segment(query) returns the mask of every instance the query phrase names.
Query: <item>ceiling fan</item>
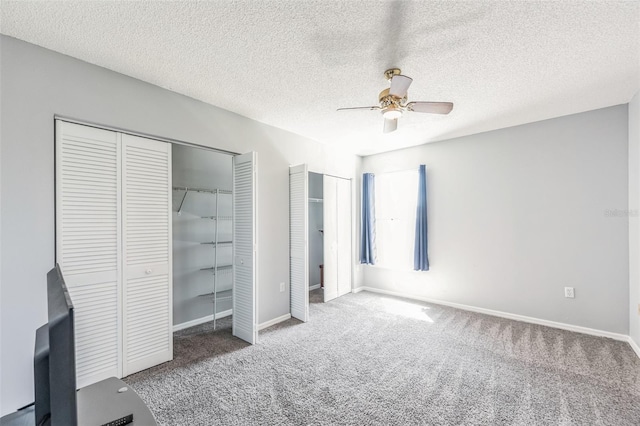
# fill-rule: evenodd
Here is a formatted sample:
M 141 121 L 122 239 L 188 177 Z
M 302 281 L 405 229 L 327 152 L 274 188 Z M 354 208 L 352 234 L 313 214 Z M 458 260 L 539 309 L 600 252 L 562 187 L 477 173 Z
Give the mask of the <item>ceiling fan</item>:
M 448 114 L 453 108 L 453 103 L 449 102 L 427 102 L 417 101 L 407 103 L 407 91 L 412 82 L 412 78 L 407 76 L 401 75 L 401 70 L 397 68 L 393 68 L 385 71 L 384 76 L 390 83 L 390 88 L 383 90 L 379 95 L 379 106 L 340 108 L 337 111 L 352 110 L 380 110 L 384 118 L 384 123 L 383 132 L 387 133 L 395 131 L 398 125 L 398 120 L 402 115 L 406 111 L 437 114 Z

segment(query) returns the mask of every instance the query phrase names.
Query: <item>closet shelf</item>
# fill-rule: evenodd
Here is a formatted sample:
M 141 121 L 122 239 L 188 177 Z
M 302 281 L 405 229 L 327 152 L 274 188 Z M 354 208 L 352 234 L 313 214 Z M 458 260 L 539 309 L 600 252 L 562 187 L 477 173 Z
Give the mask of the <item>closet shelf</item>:
M 222 194 L 227 194 L 231 195 L 232 191 L 231 190 L 221 189 L 214 188 L 214 189 L 203 188 L 181 187 L 175 186 L 174 185 L 173 190 L 181 191 L 196 192 L 206 193 L 217 194 L 215 193 Z
M 216 293 L 212 292 L 198 295 L 198 297 L 209 297 L 218 301 L 228 300 L 232 300 L 232 290 L 226 290 Z
M 218 220 L 232 220 L 232 216 L 202 216 L 201 218 L 203 219 Z
M 216 268 L 218 271 L 222 271 L 231 270 L 233 266 L 231 265 L 223 265 L 225 266 L 212 267 L 202 268 L 199 270 L 204 271 L 210 271 L 214 273 L 215 275 L 216 271 Z
M 220 221 L 231 221 L 232 217 L 227 209 L 220 211 L 219 208 L 220 195 L 231 195 L 233 191 L 221 189 L 193 188 L 183 187 L 173 187 L 174 190 L 181 191 L 185 191 L 177 214 L 180 215 L 183 207 L 185 198 L 189 192 L 199 192 L 212 194 L 215 198 L 215 211 L 207 212 L 211 215 L 204 216 L 200 216 L 200 218 L 214 221 L 214 227 L 215 231 L 213 241 L 208 241 L 200 242 L 201 245 L 210 245 L 214 250 L 212 251 L 213 257 L 212 261 L 213 266 L 199 269 L 203 271 L 211 272 L 213 279 L 213 285 L 212 292 L 199 295 L 198 297 L 207 297 L 211 298 L 214 313 L 217 313 L 217 301 L 231 300 L 232 290 L 217 291 L 218 280 L 224 278 L 219 275 L 230 275 L 233 269 L 233 265 L 218 265 L 218 246 L 225 246 L 230 247 L 233 243 L 231 240 L 219 241 L 219 227 Z M 213 329 L 216 330 L 216 317 L 214 314 L 213 323 Z M 223 216 L 219 213 L 227 213 Z
M 231 190 L 218 189 L 196 188 L 192 188 L 175 186 L 171 189 L 179 191 L 184 191 L 184 194 L 180 203 L 177 213 L 180 216 L 182 213 L 182 209 L 187 196 L 189 192 L 193 192 L 208 193 L 212 194 L 216 196 L 216 206 L 217 204 L 217 199 L 218 195 L 223 194 L 232 194 Z

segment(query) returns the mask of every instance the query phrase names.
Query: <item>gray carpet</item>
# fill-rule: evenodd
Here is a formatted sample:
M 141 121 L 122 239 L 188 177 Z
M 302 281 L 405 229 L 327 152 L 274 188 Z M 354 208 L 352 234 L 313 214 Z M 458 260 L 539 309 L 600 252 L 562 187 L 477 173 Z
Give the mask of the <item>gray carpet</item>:
M 147 403 L 161 425 L 620 425 L 640 425 L 640 361 L 626 343 L 462 311 L 451 308 L 362 292 L 347 295 L 328 303 L 310 304 L 310 322 L 302 323 L 293 319 L 261 331 L 259 345 L 250 346 L 231 336 L 229 318 L 219 322 L 221 328 L 214 332 L 206 324 L 175 334 L 175 360 L 125 378 Z
M 322 288 L 318 288 L 309 292 L 309 302 L 310 304 L 319 303 L 323 303 L 323 290 Z

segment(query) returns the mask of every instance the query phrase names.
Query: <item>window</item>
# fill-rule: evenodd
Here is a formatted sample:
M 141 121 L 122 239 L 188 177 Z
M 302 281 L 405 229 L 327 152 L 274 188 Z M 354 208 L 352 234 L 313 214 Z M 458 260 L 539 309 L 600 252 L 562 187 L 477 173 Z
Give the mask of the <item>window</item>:
M 414 253 L 418 183 L 418 174 L 416 170 L 398 172 L 375 174 L 375 224 L 377 265 L 387 268 L 407 270 L 413 270 L 414 264 Z

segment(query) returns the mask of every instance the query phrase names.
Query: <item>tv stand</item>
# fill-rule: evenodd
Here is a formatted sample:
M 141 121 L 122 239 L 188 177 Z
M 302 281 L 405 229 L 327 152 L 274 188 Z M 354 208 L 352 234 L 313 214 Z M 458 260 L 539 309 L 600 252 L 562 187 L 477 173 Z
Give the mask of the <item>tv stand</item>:
M 157 424 L 152 414 L 146 405 L 133 389 L 121 380 L 112 377 L 85 387 L 77 391 L 78 425 L 103 425 L 133 413 L 133 422 L 128 425 L 135 426 L 156 426 Z M 35 417 L 33 406 L 26 409 L 5 416 L 0 419 L 0 426 L 35 426 Z
M 142 425 L 147 426 L 153 426 L 157 424 L 152 414 L 146 405 L 133 389 L 121 380 L 112 377 L 82 388 L 77 392 L 78 414 L 78 425 L 103 425 L 133 413 L 133 422 L 128 424 L 134 426 Z

